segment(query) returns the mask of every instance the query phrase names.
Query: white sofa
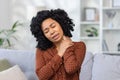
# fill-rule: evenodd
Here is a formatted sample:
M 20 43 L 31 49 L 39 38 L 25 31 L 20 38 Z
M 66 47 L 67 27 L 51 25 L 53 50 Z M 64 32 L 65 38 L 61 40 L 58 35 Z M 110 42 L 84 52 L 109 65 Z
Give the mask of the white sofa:
M 81 80 L 120 80 L 120 56 L 118 55 L 109 55 L 98 53 L 97 52 L 94 56 L 91 52 L 87 52 L 83 63 L 81 68 L 80 79 Z M 38 80 L 36 75 L 35 72 L 35 52 L 28 51 L 12 50 L 0 49 L 0 58 L 4 58 L 8 60 L 13 66 L 17 64 L 23 72 L 27 78 L 27 80 Z M 18 80 L 20 80 L 19 78 Z
M 86 55 L 85 59 L 82 65 L 80 76 L 80 80 L 120 80 L 120 54 L 113 54 L 115 53 L 111 54 L 106 54 L 108 53 L 104 54 L 100 53 L 95 53 L 95 55 L 91 54 L 93 53 L 87 52 Z
M 7 59 L 10 63 L 12 66 L 19 65 L 20 68 L 24 74 L 27 78 L 27 80 L 37 80 L 37 77 L 35 73 L 35 53 L 31 51 L 27 51 L 15 50 L 1 49 L 0 50 L 0 59 Z M 21 79 L 16 79 L 19 80 Z M 15 76 L 17 76 L 16 74 Z M 11 80 L 10 78 L 9 80 Z

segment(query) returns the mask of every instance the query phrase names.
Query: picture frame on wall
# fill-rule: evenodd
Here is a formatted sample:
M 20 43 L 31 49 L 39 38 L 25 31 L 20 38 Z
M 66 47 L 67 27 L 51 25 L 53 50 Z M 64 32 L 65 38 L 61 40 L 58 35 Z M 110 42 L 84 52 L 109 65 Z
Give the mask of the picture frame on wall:
M 85 21 L 95 21 L 96 19 L 96 8 L 86 8 L 84 9 L 85 15 Z
M 112 7 L 120 7 L 120 0 L 112 0 Z

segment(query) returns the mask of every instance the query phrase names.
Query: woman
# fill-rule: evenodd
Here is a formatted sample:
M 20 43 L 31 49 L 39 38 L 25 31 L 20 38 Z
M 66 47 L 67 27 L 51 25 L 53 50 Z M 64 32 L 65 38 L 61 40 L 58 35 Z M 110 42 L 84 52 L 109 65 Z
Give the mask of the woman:
M 38 42 L 36 52 L 36 73 L 39 79 L 40 80 L 79 80 L 79 76 L 81 65 L 83 61 L 85 56 L 86 48 L 85 44 L 82 42 L 74 42 L 69 38 L 73 36 L 72 35 L 70 31 L 73 31 L 73 27 L 74 25 L 71 19 L 70 19 L 65 11 L 60 9 L 57 9 L 53 10 L 45 10 L 38 12 L 36 16 L 32 18 L 31 25 L 31 30 L 32 34 L 36 37 L 36 41 Z

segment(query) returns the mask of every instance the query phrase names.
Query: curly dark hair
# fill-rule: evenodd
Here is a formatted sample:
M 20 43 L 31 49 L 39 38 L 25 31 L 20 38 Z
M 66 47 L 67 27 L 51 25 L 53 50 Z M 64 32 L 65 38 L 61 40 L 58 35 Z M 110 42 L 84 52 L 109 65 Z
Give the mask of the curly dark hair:
M 46 38 L 41 28 L 41 25 L 44 20 L 48 18 L 50 18 L 58 22 L 60 25 L 62 29 L 65 36 L 72 37 L 71 31 L 74 31 L 73 26 L 75 26 L 73 22 L 72 23 L 72 19 L 69 18 L 68 15 L 64 10 L 60 9 L 53 9 L 55 10 L 52 9 L 50 10 L 43 10 L 38 12 L 36 16 L 32 18 L 30 26 L 30 29 L 32 33 L 36 39 L 37 43 L 38 42 L 36 47 L 42 49 L 40 50 L 45 50 L 52 47 L 53 45 L 53 43 Z

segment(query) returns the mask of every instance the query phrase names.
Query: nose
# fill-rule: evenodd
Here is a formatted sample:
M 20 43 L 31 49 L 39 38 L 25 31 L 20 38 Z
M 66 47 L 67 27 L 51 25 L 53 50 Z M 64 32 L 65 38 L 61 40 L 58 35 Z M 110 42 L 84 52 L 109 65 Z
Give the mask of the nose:
M 53 29 L 50 29 L 50 33 L 52 36 L 55 32 Z

